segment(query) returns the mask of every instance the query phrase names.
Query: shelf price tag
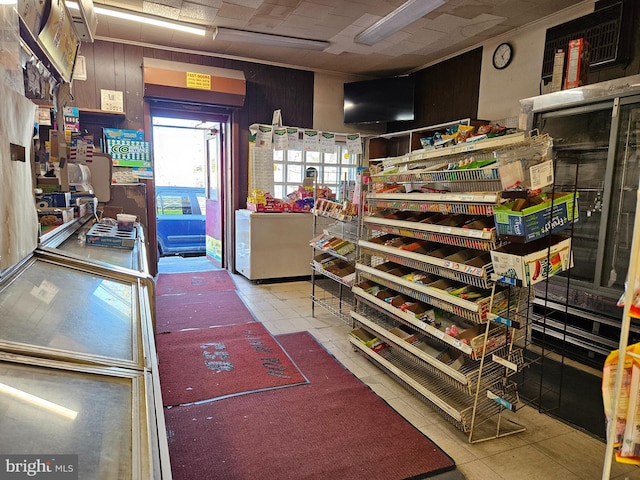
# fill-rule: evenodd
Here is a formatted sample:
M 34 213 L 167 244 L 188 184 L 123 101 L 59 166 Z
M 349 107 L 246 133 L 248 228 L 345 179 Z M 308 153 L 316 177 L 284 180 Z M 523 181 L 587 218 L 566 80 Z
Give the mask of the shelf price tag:
M 434 330 L 433 335 L 437 338 L 441 339 L 441 340 L 445 338 L 446 334 L 445 332 L 437 329 Z
M 518 370 L 518 366 L 514 363 L 505 359 L 494 354 L 492 356 L 493 361 L 494 361 L 515 372 L 519 371 Z
M 423 330 L 428 331 L 430 330 L 430 326 L 428 323 L 421 321 L 417 321 L 416 323 L 417 327 Z
M 515 411 L 515 405 L 514 405 L 510 402 L 498 396 L 489 390 L 487 390 L 487 398 L 491 399 L 505 408 L 511 411 Z

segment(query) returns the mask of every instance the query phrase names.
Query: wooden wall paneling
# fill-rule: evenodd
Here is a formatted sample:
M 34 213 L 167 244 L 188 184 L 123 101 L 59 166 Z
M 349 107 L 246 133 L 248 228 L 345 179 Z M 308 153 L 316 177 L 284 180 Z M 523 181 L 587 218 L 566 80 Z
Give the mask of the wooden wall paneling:
M 80 107 L 100 109 L 100 89 L 121 90 L 125 92 L 125 107 L 126 119 L 120 123 L 120 128 L 137 129 L 144 127 L 144 87 L 142 75 L 142 64 L 145 57 L 239 70 L 243 71 L 247 80 L 247 94 L 244 107 L 234 110 L 235 144 L 234 159 L 238 179 L 234 187 L 234 198 L 235 208 L 245 208 L 248 191 L 248 128 L 253 123 L 270 123 L 274 109 L 282 109 L 285 124 L 307 128 L 313 127 L 313 72 L 215 57 L 119 44 L 96 40 L 90 47 L 83 46 L 87 59 L 88 79 L 77 99 L 88 104 L 77 103 Z
M 90 108 L 100 109 L 101 105 L 101 90 L 116 90 L 115 57 L 115 52 L 122 49 L 122 45 L 103 41 L 96 41 L 94 44 L 95 66 L 95 94 L 96 96 L 94 104 Z
M 96 104 L 96 95 L 95 68 L 94 43 L 81 43 L 80 52 L 79 54 L 85 57 L 87 76 L 87 80 L 73 80 L 72 85 L 72 91 L 74 98 L 74 106 L 85 108 L 99 108 L 99 104 Z
M 144 92 L 142 62 L 142 55 L 143 49 L 140 47 L 127 45 L 124 49 L 124 65 L 123 72 L 125 79 L 124 87 L 126 120 L 122 123 L 122 128 L 133 130 L 144 129 Z
M 126 80 L 125 57 L 124 49 L 127 48 L 125 44 L 118 43 L 113 45 L 113 68 L 114 82 L 110 90 L 122 91 L 126 94 Z M 126 97 L 123 103 L 123 111 L 126 111 Z
M 478 48 L 471 51 L 419 71 L 415 73 L 416 78 L 415 99 L 415 120 L 410 122 L 390 122 L 387 126 L 387 131 L 392 132 L 418 128 L 464 118 L 476 118 L 477 115 L 482 57 L 482 48 Z

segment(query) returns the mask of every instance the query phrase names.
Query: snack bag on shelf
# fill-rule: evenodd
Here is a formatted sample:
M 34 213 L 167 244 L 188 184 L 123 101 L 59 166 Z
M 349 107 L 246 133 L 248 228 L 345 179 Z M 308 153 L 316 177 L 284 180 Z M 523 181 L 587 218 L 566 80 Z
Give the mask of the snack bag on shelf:
M 613 403 L 615 396 L 615 380 L 619 354 L 619 350 L 614 350 L 608 355 L 603 368 L 602 389 L 603 401 L 605 417 L 608 424 L 615 421 L 615 437 L 613 440 L 613 445 L 618 447 L 622 445 L 627 429 L 627 423 L 637 423 L 634 419 L 629 417 L 629 413 L 637 408 L 630 408 L 633 365 L 640 366 L 640 361 L 629 356 L 625 358 L 624 368 L 622 372 L 623 377 L 620 391 L 617 397 L 617 412 L 616 419 L 612 418 L 613 412 Z M 640 355 L 640 344 L 635 344 L 627 347 L 627 351 Z M 638 381 L 640 381 L 640 377 L 636 377 L 636 391 L 638 388 Z M 637 401 L 638 395 L 637 390 L 633 396 Z
M 630 391 L 626 416 L 626 424 L 622 442 L 620 449 L 615 458 L 622 458 L 626 459 L 625 463 L 631 463 L 640 464 L 640 367 L 640 360 L 633 358 L 631 369 L 631 376 Z

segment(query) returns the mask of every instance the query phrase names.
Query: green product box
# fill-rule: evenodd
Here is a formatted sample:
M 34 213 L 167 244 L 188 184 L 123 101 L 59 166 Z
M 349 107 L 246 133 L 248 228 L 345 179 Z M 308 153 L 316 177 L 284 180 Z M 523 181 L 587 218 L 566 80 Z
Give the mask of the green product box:
M 578 193 L 554 193 L 553 197 L 549 194 L 540 194 L 545 201 L 541 204 L 532 206 L 519 211 L 512 210 L 516 202 L 512 202 L 494 207 L 494 216 L 497 233 L 501 238 L 512 242 L 523 243 L 532 241 L 552 233 L 558 232 L 569 227 L 571 223 L 579 221 Z

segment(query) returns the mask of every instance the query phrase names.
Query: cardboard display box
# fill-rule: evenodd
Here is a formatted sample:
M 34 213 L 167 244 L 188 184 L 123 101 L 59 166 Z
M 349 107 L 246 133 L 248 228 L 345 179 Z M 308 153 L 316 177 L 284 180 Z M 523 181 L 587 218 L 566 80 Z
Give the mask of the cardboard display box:
M 589 44 L 584 38 L 574 39 L 569 41 L 566 65 L 566 71 L 564 83 L 564 88 L 567 89 L 578 87 L 586 84 L 590 58 L 590 53 Z
M 136 230 L 130 231 L 117 230 L 117 226 L 113 226 L 104 224 L 94 224 L 87 233 L 85 238 L 85 242 L 87 245 L 96 246 L 111 247 L 131 249 L 135 246 L 136 238 Z
M 499 276 L 521 280 L 524 287 L 544 280 L 549 277 L 566 270 L 572 267 L 571 244 L 571 239 L 559 236 L 553 235 L 548 238 L 544 238 L 525 244 L 508 244 L 491 252 L 494 273 Z
M 356 328 L 349 333 L 349 335 L 357 339 L 366 346 L 370 348 L 376 352 L 383 350 L 387 347 L 386 343 L 374 336 L 366 330 L 362 328 Z
M 494 215 L 497 232 L 501 238 L 512 242 L 526 243 L 548 235 L 550 231 L 555 233 L 570 226 L 571 222 L 577 222 L 579 218 L 578 199 L 578 193 L 575 194 L 575 202 L 573 193 L 555 193 L 552 200 L 551 194 L 541 194 L 543 202 L 518 211 L 513 209 L 517 201 L 494 207 Z
M 73 220 L 74 216 L 73 208 L 53 208 L 47 207 L 43 208 L 37 208 L 39 223 L 45 226 L 63 225 L 62 224 Z

